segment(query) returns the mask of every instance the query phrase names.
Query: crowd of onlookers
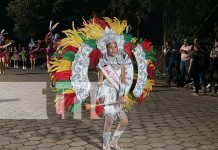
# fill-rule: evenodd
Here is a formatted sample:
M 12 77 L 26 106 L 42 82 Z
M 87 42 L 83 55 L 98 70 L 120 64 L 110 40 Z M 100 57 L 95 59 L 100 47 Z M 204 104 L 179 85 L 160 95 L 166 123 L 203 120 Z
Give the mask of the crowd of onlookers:
M 182 87 L 188 84 L 194 83 L 193 86 L 195 92 L 191 95 L 198 96 L 203 92 L 213 91 L 218 96 L 218 90 L 217 92 L 218 84 L 218 38 L 213 41 L 204 43 L 198 38 L 193 38 L 195 39 L 191 42 L 184 38 L 183 44 L 179 45 L 176 40 L 168 41 L 165 42 L 162 48 L 163 54 L 164 52 L 165 65 L 167 69 L 168 77 L 167 82 L 170 86 L 172 81 L 174 81 L 178 87 Z

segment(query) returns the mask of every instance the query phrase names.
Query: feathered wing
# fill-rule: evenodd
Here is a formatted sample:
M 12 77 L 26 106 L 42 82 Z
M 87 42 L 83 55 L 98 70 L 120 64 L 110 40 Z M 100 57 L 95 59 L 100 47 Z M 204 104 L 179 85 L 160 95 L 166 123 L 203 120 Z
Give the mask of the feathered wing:
M 67 36 L 60 41 L 51 61 L 51 67 L 47 70 L 50 72 L 51 76 L 52 85 L 54 90 L 57 94 L 55 101 L 56 111 L 58 114 L 62 114 L 64 110 L 74 112 L 80 101 L 77 100 L 77 96 L 75 90 L 71 84 L 71 80 L 72 72 L 74 71 L 72 67 L 74 63 L 74 59 L 76 54 L 82 45 L 87 45 L 94 50 L 89 54 L 91 66 L 96 62 L 101 56 L 100 50 L 98 50 L 95 42 L 101 38 L 102 33 L 106 27 L 111 28 L 116 34 L 124 36 L 125 43 L 124 44 L 124 52 L 131 58 L 133 65 L 137 65 L 137 61 L 134 56 L 133 52 L 137 45 L 139 45 L 143 48 L 144 60 L 146 63 L 146 70 L 144 70 L 147 76 L 144 82 L 144 86 L 138 98 L 134 98 L 133 93 L 134 87 L 136 83 L 137 85 L 138 71 L 139 71 L 137 67 L 134 67 L 134 78 L 133 85 L 129 92 L 125 96 L 126 104 L 126 108 L 130 109 L 135 103 L 141 104 L 146 96 L 151 92 L 153 83 L 154 83 L 152 74 L 155 67 L 155 56 L 154 58 L 156 52 L 153 47 L 149 41 L 140 39 L 138 40 L 129 34 L 123 33 L 127 25 L 127 20 L 120 21 L 116 18 L 111 19 L 106 17 L 103 20 L 95 16 L 89 21 L 83 21 L 83 27 L 76 30 L 72 21 L 72 29 L 66 30 L 62 32 Z

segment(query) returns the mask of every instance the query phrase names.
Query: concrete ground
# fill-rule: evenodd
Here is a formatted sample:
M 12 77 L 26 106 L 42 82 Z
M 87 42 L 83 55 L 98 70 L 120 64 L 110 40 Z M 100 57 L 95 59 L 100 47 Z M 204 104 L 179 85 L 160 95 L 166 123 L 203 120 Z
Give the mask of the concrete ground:
M 129 118 L 129 124 L 120 141 L 120 145 L 126 150 L 211 150 L 209 149 L 218 150 L 218 97 L 208 96 L 195 97 L 191 96 L 189 91 L 179 88 L 169 87 L 160 81 L 157 81 L 152 93 L 146 99 L 142 107 L 136 108 L 134 112 L 128 114 Z M 0 107 L 1 116 L 7 116 L 7 110 L 12 113 L 20 110 L 17 101 L 5 101 L 5 92 L 9 91 L 19 98 L 26 93 L 19 93 L 21 86 L 14 88 L 10 89 L 10 86 L 4 92 L 4 86 L 6 82 L 10 83 L 17 82 L 25 86 L 22 90 L 31 89 L 34 94 L 36 89 L 31 86 L 35 84 L 25 84 L 25 82 L 43 83 L 44 88 L 41 94 L 46 96 L 45 107 L 47 118 L 37 119 L 0 119 L 0 149 L 27 150 L 62 150 L 60 149 L 69 150 L 94 150 L 101 149 L 102 137 L 102 132 L 104 123 L 103 120 L 91 120 L 88 113 L 83 113 L 83 120 L 76 120 L 69 116 L 65 119 L 61 120 L 56 117 L 53 100 L 54 100 L 54 95 L 49 86 L 49 74 L 44 70 L 38 69 L 34 71 L 17 69 L 6 69 L 6 75 L 0 75 L 1 88 L 0 97 Z M 34 101 L 37 98 L 31 95 L 29 99 Z M 1 111 L 7 107 L 9 108 L 5 111 Z M 19 103 L 23 103 L 22 97 Z M 90 78 L 95 78 L 94 76 L 90 75 Z M 116 123 L 113 128 L 115 128 Z

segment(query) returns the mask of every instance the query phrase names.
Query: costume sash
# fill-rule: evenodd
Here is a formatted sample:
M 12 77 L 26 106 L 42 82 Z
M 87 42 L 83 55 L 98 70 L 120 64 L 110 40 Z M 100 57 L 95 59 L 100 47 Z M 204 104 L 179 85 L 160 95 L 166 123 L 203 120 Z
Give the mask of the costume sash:
M 117 91 L 119 90 L 120 83 L 120 79 L 116 73 L 110 65 L 108 65 L 104 67 L 103 67 L 99 65 L 98 68 L 99 66 L 99 68 L 102 72 L 108 81 L 114 86 Z

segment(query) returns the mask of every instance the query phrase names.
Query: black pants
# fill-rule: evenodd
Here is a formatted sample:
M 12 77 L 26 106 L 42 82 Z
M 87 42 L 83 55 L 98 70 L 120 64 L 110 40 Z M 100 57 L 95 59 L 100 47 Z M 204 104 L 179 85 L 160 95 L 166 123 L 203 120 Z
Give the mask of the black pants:
M 171 56 L 168 68 L 169 81 L 172 81 L 173 77 L 173 70 L 175 66 L 176 74 L 176 81 L 180 80 L 179 79 L 180 71 L 180 65 L 179 67 L 180 63 L 180 58 L 175 56 Z
M 199 94 L 199 90 L 201 90 L 201 82 L 201 78 L 205 78 L 204 77 L 205 74 L 204 69 L 203 69 L 200 67 L 196 68 L 193 72 L 192 75 L 194 82 L 194 86 L 197 94 L 198 92 Z M 203 80 L 205 79 L 202 79 Z
M 211 75 L 211 79 L 212 83 L 214 86 L 214 91 L 217 92 L 218 84 L 218 58 L 217 58 L 213 60 L 212 59 L 212 64 Z

